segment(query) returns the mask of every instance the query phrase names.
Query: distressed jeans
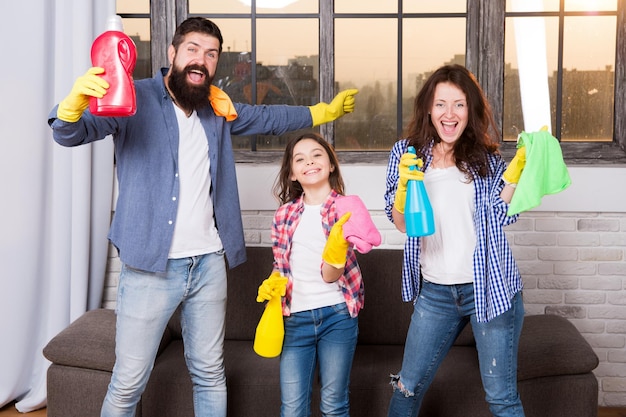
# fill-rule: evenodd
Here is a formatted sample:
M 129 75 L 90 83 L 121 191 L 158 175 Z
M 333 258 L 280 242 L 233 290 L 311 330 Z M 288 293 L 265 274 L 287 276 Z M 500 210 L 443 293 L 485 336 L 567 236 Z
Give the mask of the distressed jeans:
M 185 353 L 185 359 L 193 385 L 194 412 L 196 417 L 226 417 L 226 388 L 223 358 L 224 325 L 227 289 L 225 260 L 223 250 L 215 253 L 179 259 L 169 259 L 165 273 L 153 273 L 136 270 L 124 264 L 120 276 L 116 313 L 116 359 L 111 380 L 101 411 L 101 417 L 133 417 L 138 402 L 145 388 L 153 367 L 158 348 L 166 326 L 172 314 L 181 303 L 181 324 Z
M 349 417 L 349 393 L 350 375 L 358 334 L 358 318 L 352 318 L 347 310 L 346 303 L 335 305 L 294 313 L 285 319 L 285 335 L 280 363 L 281 407 L 281 417 L 309 417 L 311 413 L 311 397 L 315 371 L 318 363 L 321 387 L 321 403 L 320 407 L 322 416 Z
M 469 320 L 475 337 L 482 381 L 490 411 L 495 417 L 522 417 L 524 414 L 517 388 L 517 362 L 518 344 L 524 317 L 524 310 L 521 292 L 513 296 L 511 309 L 485 323 L 478 322 L 475 313 L 473 284 L 451 285 L 438 285 L 424 280 L 419 297 L 415 304 L 407 336 L 402 366 L 398 376 L 392 376 L 393 393 L 388 412 L 388 417 L 417 417 L 423 398 L 431 383 L 438 368 L 460 332 Z

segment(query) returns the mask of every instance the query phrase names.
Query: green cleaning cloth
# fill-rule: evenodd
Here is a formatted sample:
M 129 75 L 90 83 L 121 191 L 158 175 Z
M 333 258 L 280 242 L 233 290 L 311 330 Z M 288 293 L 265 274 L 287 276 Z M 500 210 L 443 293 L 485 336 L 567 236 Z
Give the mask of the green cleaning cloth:
M 532 133 L 523 132 L 519 135 L 517 147 L 526 146 L 526 162 L 507 212 L 509 216 L 529 210 L 540 205 L 542 197 L 549 194 L 555 194 L 564 190 L 572 183 L 563 158 L 559 141 L 546 130 Z

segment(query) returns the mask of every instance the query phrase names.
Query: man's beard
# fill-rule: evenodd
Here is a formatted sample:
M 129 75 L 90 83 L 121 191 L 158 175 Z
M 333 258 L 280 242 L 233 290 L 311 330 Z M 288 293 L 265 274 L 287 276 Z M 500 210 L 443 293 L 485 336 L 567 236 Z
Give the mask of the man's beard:
M 209 76 L 208 71 L 203 67 L 199 65 L 189 65 L 181 71 L 175 66 L 173 66 L 168 81 L 168 86 L 178 106 L 186 110 L 191 111 L 205 107 L 209 105 L 209 99 L 210 88 L 213 78 Z M 201 71 L 205 76 L 204 83 L 200 85 L 191 85 L 187 80 L 187 73 L 191 70 Z

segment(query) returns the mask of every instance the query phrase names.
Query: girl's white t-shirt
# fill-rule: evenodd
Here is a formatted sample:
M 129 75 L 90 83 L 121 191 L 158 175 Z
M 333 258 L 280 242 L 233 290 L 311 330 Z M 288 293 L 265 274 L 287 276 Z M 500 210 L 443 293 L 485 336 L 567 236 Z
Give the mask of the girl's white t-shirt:
M 446 285 L 469 283 L 473 282 L 473 258 L 476 242 L 476 237 L 473 218 L 475 210 L 474 197 L 474 186 L 457 167 L 453 166 L 445 169 L 429 168 L 424 175 L 424 183 L 433 209 L 435 226 L 435 234 L 422 237 L 422 245 L 420 257 L 421 271 L 424 279 L 434 283 Z
M 291 305 L 289 309 L 292 313 L 320 308 L 345 302 L 341 289 L 337 283 L 327 283 L 323 280 L 321 272 L 322 258 L 322 253 L 327 240 L 322 227 L 321 205 L 305 205 L 300 221 L 293 235 L 289 262 L 293 281 Z

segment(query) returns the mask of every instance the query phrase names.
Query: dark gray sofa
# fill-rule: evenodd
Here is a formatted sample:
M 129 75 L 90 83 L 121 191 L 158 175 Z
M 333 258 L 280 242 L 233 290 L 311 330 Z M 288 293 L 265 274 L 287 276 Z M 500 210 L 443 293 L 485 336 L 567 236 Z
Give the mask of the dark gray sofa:
M 519 387 L 527 417 L 597 417 L 598 383 L 592 371 L 598 365 L 598 358 L 583 337 L 567 319 L 557 316 L 540 315 L 526 317 L 520 342 L 519 359 Z M 403 346 L 412 310 L 412 304 L 400 302 L 400 274 L 402 250 L 378 249 L 358 256 L 365 282 L 365 306 L 359 317 L 359 339 L 351 377 L 351 416 L 356 417 L 384 417 L 392 391 L 388 375 L 399 371 L 403 353 Z M 258 284 L 271 273 L 271 248 L 250 247 L 246 263 L 229 271 L 225 350 L 225 362 L 228 390 L 228 417 L 278 417 L 280 405 L 278 358 L 270 359 L 257 356 L 252 349 L 254 330 L 264 307 L 255 301 Z M 98 417 L 114 361 L 115 316 L 112 310 L 101 309 L 87 312 L 49 342 L 42 352 L 52 363 L 48 371 L 48 417 Z M 476 352 L 470 327 L 463 331 L 446 358 L 426 396 L 420 416 L 437 417 L 490 417 L 481 386 Z M 184 362 L 179 323 L 175 314 L 164 335 L 152 375 L 141 400 L 137 415 L 147 417 L 193 417 L 191 383 Z M 319 416 L 319 392 L 314 390 L 313 416 Z

